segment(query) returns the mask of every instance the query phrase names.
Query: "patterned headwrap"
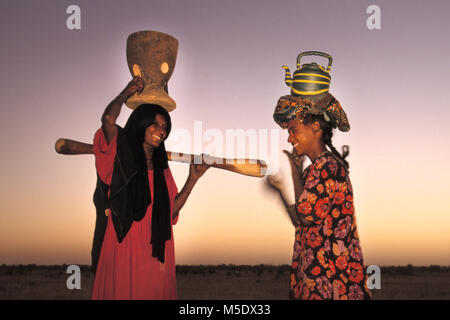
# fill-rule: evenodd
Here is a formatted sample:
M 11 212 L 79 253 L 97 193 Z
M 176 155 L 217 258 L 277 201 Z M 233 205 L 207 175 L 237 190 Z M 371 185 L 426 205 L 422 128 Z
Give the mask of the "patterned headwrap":
M 318 115 L 322 115 L 327 122 L 330 122 L 333 128 L 337 128 L 341 131 L 346 132 L 350 130 L 350 125 L 346 115 L 339 102 L 329 93 L 325 93 L 323 98 L 319 102 L 315 103 L 312 99 L 298 96 L 286 95 L 279 98 L 273 117 L 276 123 L 286 130 L 288 121 L 295 119 L 299 119 L 302 123 L 307 114 Z

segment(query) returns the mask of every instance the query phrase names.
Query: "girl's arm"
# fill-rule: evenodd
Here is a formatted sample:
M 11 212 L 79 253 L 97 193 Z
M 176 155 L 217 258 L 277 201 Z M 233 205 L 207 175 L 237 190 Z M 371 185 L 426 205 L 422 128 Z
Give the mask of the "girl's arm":
M 142 91 L 144 86 L 142 78 L 136 76 L 132 79 L 121 93 L 113 100 L 109 104 L 106 108 L 103 114 L 101 119 L 102 123 L 102 129 L 104 133 L 106 139 L 108 143 L 114 138 L 117 133 L 116 121 L 120 113 L 122 105 L 126 102 L 129 97 L 135 93 Z
M 204 174 L 209 167 L 209 165 L 203 164 L 194 164 L 190 163 L 189 175 L 185 184 L 180 192 L 176 195 L 175 200 L 173 215 L 173 221 L 178 217 L 179 212 L 186 202 L 191 192 L 199 178 Z
M 290 205 L 288 203 L 286 192 L 282 182 L 274 176 L 269 176 L 266 180 L 267 185 L 275 191 L 276 191 L 280 198 L 289 216 L 294 227 L 297 227 L 301 225 L 306 226 L 310 226 L 312 223 L 306 220 L 299 216 L 297 212 L 295 203 Z
M 300 156 L 296 155 L 294 151 L 290 152 L 286 150 L 282 151 L 287 155 L 290 163 L 291 169 L 291 173 L 293 181 L 295 198 L 296 200 L 299 199 L 303 189 L 302 187 L 304 183 L 304 181 L 302 181 L 303 167 L 305 156 Z

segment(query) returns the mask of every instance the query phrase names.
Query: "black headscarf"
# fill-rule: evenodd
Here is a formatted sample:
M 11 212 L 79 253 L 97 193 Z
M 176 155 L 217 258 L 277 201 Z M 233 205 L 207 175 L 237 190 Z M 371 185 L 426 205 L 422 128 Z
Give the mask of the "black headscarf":
M 117 152 L 111 185 L 110 203 L 113 210 L 113 221 L 119 242 L 121 242 L 131 227 L 132 221 L 140 221 L 145 215 L 148 207 L 152 202 L 148 178 L 148 171 L 143 146 L 146 129 L 155 123 L 156 114 L 164 115 L 167 125 L 166 138 L 169 134 L 171 129 L 171 120 L 167 111 L 158 105 L 144 104 L 134 110 L 130 116 L 123 130 L 119 128 L 117 143 Z M 154 186 L 151 235 L 152 255 L 164 263 L 165 241 L 171 239 L 170 201 L 164 173 L 164 169 L 168 168 L 168 160 L 163 140 L 158 147 L 153 150 L 153 174 Z

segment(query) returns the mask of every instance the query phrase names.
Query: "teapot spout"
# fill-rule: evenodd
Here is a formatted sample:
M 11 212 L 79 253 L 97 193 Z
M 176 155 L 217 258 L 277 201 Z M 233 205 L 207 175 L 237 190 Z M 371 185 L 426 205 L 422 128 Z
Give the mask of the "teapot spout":
M 282 67 L 285 71 L 286 72 L 285 77 L 285 82 L 288 87 L 292 88 L 293 80 L 292 80 L 289 68 L 286 66 L 282 66 Z

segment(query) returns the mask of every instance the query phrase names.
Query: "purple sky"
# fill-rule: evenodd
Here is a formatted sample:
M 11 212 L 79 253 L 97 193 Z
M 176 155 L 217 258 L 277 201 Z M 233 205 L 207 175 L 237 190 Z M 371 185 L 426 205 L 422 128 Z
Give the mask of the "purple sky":
M 0 263 L 88 263 L 94 219 L 92 196 L 95 185 L 95 170 L 93 156 L 63 157 L 54 152 L 53 145 L 57 138 L 64 137 L 90 142 L 100 125 L 100 117 L 107 104 L 131 79 L 126 62 L 125 45 L 128 34 L 141 30 L 156 30 L 171 34 L 179 40 L 178 59 L 169 87 L 170 94 L 177 102 L 177 109 L 171 113 L 174 128 L 184 128 L 192 133 L 194 120 L 202 120 L 204 129 L 277 129 L 271 115 L 278 97 L 290 92 L 284 83 L 283 64 L 295 69 L 297 53 L 309 50 L 324 51 L 333 56 L 331 91 L 342 104 L 353 128 L 347 134 L 336 132 L 333 142 L 337 146 L 350 144 L 351 177 L 355 191 L 356 214 L 364 254 L 368 264 L 450 264 L 450 207 L 448 203 L 450 116 L 448 99 L 450 66 L 450 44 L 446 37 L 450 27 L 450 2 L 446 1 L 196 1 L 2 1 L 0 5 L 1 117 L 1 146 Z M 175 228 L 178 263 L 275 263 L 290 263 L 294 233 L 281 209 L 261 191 L 261 180 L 210 170 L 198 184 L 182 213 L 184 217 Z M 81 30 L 68 30 L 66 9 L 72 3 L 81 7 Z M 368 30 L 366 9 L 372 3 L 381 7 L 381 30 Z M 187 166 L 175 163 L 171 167 L 180 190 L 187 175 Z M 280 149 L 289 148 L 286 132 L 280 132 Z M 123 125 L 130 112 L 125 106 L 118 122 Z M 221 248 L 207 247 L 208 241 Z M 231 237 L 228 228 L 237 230 Z

